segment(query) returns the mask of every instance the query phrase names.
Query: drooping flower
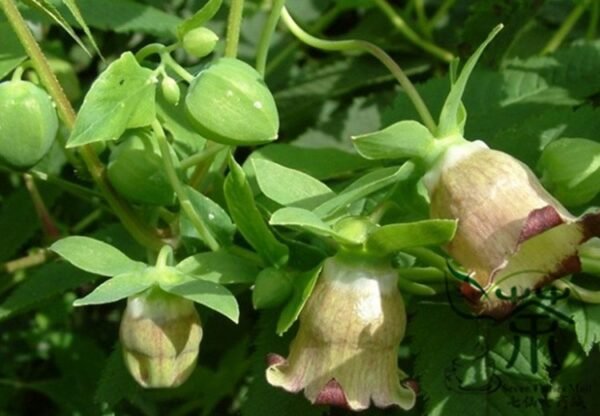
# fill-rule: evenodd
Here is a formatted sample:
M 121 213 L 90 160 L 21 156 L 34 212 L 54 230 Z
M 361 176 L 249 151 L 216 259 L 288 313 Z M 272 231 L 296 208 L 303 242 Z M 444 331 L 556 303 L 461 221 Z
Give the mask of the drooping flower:
M 403 409 L 413 408 L 416 398 L 416 392 L 402 383 L 408 376 L 397 367 L 398 349 L 405 333 L 406 315 L 402 298 L 397 286 L 397 273 L 384 262 L 358 258 L 350 259 L 338 255 L 326 260 L 316 286 L 300 316 L 300 325 L 287 359 L 277 355 L 271 355 L 266 373 L 268 382 L 274 386 L 281 387 L 290 392 L 304 391 L 306 398 L 314 404 L 341 406 L 356 411 L 368 408 L 372 402 L 379 407 L 397 406 Z
M 125 362 L 131 374 L 140 385 L 152 388 L 175 387 L 183 383 L 193 371 L 197 359 L 202 333 L 201 323 L 193 302 L 165 292 L 156 288 L 150 288 L 143 293 L 130 297 L 121 322 L 120 335 Z
M 562 276 L 579 271 L 581 267 L 578 251 L 580 245 L 591 237 L 600 235 L 600 213 L 590 214 L 577 218 L 572 215 L 542 187 L 538 180 L 528 167 L 508 154 L 490 149 L 480 141 L 452 145 L 423 179 L 431 199 L 431 218 L 457 218 L 459 222 L 456 235 L 446 248 L 449 254 L 468 270 L 473 282 L 463 284 L 462 291 L 479 313 L 502 317 L 511 312 L 518 300 L 523 299 L 532 291 Z

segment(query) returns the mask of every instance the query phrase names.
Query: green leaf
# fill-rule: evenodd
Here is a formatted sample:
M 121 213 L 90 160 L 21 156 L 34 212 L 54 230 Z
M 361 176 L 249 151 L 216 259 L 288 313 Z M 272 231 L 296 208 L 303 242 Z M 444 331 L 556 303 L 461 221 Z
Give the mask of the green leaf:
M 0 320 L 2 320 L 27 311 L 44 301 L 83 284 L 91 282 L 97 279 L 97 275 L 86 273 L 81 271 L 66 263 L 49 263 L 29 273 L 27 277 L 0 305 Z
M 79 9 L 75 0 L 61 0 L 67 7 L 77 22 L 81 27 L 88 38 L 94 49 L 102 59 L 103 57 L 93 36 L 88 26 Z
M 541 416 L 543 412 L 539 401 L 543 398 L 542 389 L 550 382 L 546 368 L 550 362 L 546 343 L 540 342 L 533 353 L 538 361 L 537 372 L 532 370 L 532 350 L 529 345 L 527 336 L 520 336 L 520 346 L 513 363 L 511 359 L 515 350 L 514 341 L 516 334 L 509 330 L 510 323 L 522 327 L 528 323 L 513 317 L 509 322 L 500 323 L 459 315 L 449 304 L 419 302 L 412 322 L 408 327 L 412 350 L 416 357 L 413 377 L 418 378 L 420 387 L 425 397 L 425 414 L 434 416 L 451 415 L 476 416 L 483 414 L 494 416 L 514 414 L 516 403 L 523 403 L 527 397 L 528 406 L 519 405 L 518 413 L 527 416 Z M 453 301 L 460 302 L 461 298 Z
M 194 29 L 202 26 L 215 16 L 222 4 L 222 0 L 208 0 L 200 10 L 199 10 L 193 15 L 187 19 L 177 27 L 177 34 L 180 40 L 182 40 L 186 33 Z
M 266 159 L 295 170 L 301 171 L 317 179 L 322 180 L 336 178 L 350 174 L 355 171 L 360 170 L 373 166 L 374 163 L 359 156 L 345 151 L 333 148 L 307 148 L 289 144 L 281 143 L 273 143 L 262 147 L 253 152 L 247 160 L 252 161 L 256 159 Z M 251 163 L 245 163 L 244 168 L 249 176 L 254 175 Z
M 193 275 L 195 278 L 220 284 L 249 284 L 253 283 L 259 271 L 257 267 L 252 263 L 242 258 L 232 254 L 224 250 L 220 250 L 215 252 L 207 252 L 201 253 L 188 257 L 180 262 L 175 268 L 186 275 Z
M 97 0 L 78 0 L 79 7 L 89 26 L 98 29 L 105 31 L 113 31 L 119 33 L 130 33 L 137 32 L 152 35 L 161 38 L 172 39 L 176 39 L 176 27 L 183 21 L 173 13 L 168 13 L 150 5 L 128 0 L 102 0 L 101 2 Z
M 265 222 L 256 205 L 254 196 L 242 168 L 231 157 L 229 165 L 230 167 L 230 172 L 224 183 L 224 194 L 231 215 L 240 232 L 248 242 L 269 265 L 282 265 L 286 263 L 289 254 L 287 246 L 279 242 L 275 237 Z
M 456 134 L 462 134 L 457 123 L 459 122 L 460 108 L 462 96 L 469 78 L 478 60 L 486 46 L 491 42 L 498 32 L 502 29 L 503 25 L 497 25 L 491 32 L 486 39 L 477 49 L 471 57 L 466 62 L 458 78 L 452 87 L 447 97 L 441 112 L 438 125 L 438 130 L 437 135 L 442 138 Z
M 328 217 L 345 208 L 350 204 L 375 192 L 385 187 L 407 179 L 414 172 L 414 164 L 407 162 L 400 167 L 381 168 L 373 171 L 365 175 L 354 182 L 336 196 L 325 202 L 313 210 L 316 215 L 322 218 Z
M 82 298 L 76 300 L 73 304 L 75 306 L 82 306 L 95 305 L 115 302 L 139 293 L 147 289 L 155 283 L 153 279 L 142 271 L 136 271 L 134 272 L 127 272 L 113 277 L 104 282 L 88 295 Z
M 129 374 L 124 364 L 122 356 L 123 354 L 121 345 L 118 342 L 113 351 L 108 358 L 104 367 L 95 392 L 95 402 L 100 403 L 105 403 L 111 408 L 124 399 L 130 400 L 134 397 L 138 397 L 142 390 L 141 386 L 137 385 L 134 380 Z
M 26 54 L 8 22 L 0 21 L 0 39 L 2 39 L 2 46 L 0 49 L 0 79 L 4 78 L 9 73 L 25 60 Z
M 293 284 L 293 293 L 291 298 L 281 312 L 277 325 L 276 331 L 278 335 L 283 335 L 293 324 L 298 318 L 302 310 L 314 288 L 323 266 L 322 263 L 315 268 L 309 271 L 300 274 L 294 277 Z
M 76 41 L 79 46 L 89 55 L 92 56 L 85 44 L 77 34 L 74 30 L 70 23 L 64 18 L 54 4 L 47 0 L 26 0 L 26 2 L 32 4 L 48 16 L 64 30 L 68 33 L 71 38 Z M 69 0 L 63 0 L 64 3 L 68 5 Z M 97 50 L 95 43 L 92 38 L 92 43 Z
M 457 225 L 457 220 L 439 220 L 427 220 L 410 223 L 386 225 L 378 228 L 369 234 L 366 244 L 366 248 L 374 253 L 388 254 L 400 251 L 405 248 L 423 246 L 437 246 L 451 241 L 456 231 Z
M 330 237 L 342 243 L 351 244 L 355 244 L 357 243 L 342 236 L 315 214 L 311 211 L 300 208 L 286 207 L 275 212 L 271 217 L 269 223 L 273 225 L 290 226 L 299 228 L 321 236 Z
M 574 138 L 562 138 L 548 144 L 543 151 L 538 166 L 542 173 L 542 178 L 547 189 L 551 191 L 562 203 L 568 206 L 582 205 L 592 200 L 600 191 L 600 143 L 586 139 Z
M 183 297 L 192 301 L 203 305 L 225 316 L 235 323 L 238 323 L 239 315 L 239 308 L 236 299 L 228 289 L 221 285 L 210 281 L 202 280 L 180 273 L 176 283 L 159 282 L 160 287 L 167 292 Z
M 138 272 L 146 266 L 143 263 L 132 260 L 116 248 L 104 242 L 87 237 L 75 236 L 72 236 L 61 239 L 50 246 L 50 250 L 54 251 L 70 263 L 79 268 L 88 272 L 105 276 L 115 276 L 121 274 L 133 272 Z
M 252 161 L 258 185 L 264 195 L 278 203 L 285 206 L 296 206 L 309 209 L 314 208 L 324 201 L 329 199 L 335 195 L 331 189 L 321 182 L 314 178 L 299 171 L 285 167 L 265 159 L 256 159 Z
M 434 138 L 427 128 L 418 122 L 411 120 L 405 120 L 394 124 L 382 130 L 375 132 L 353 137 L 353 144 L 359 154 L 368 159 L 390 159 L 409 158 L 414 157 L 421 158 L 427 155 L 434 140 Z
M 221 245 L 231 245 L 236 228 L 226 211 L 218 204 L 209 198 L 187 185 L 186 190 L 189 196 L 193 208 L 202 219 L 211 233 Z M 201 239 L 190 220 L 185 214 L 180 216 L 181 231 L 182 235 Z
M 600 304 L 586 304 L 586 303 L 577 301 L 568 303 L 570 315 L 574 321 L 576 337 L 579 344 L 586 355 L 589 355 L 592 350 L 595 346 L 600 344 Z
M 152 123 L 156 115 L 155 103 L 156 77 L 152 71 L 139 65 L 131 52 L 126 52 L 109 66 L 95 81 L 85 98 L 68 141 L 67 147 L 74 147 L 100 141 L 113 141 L 118 139 L 126 129 L 146 126 Z

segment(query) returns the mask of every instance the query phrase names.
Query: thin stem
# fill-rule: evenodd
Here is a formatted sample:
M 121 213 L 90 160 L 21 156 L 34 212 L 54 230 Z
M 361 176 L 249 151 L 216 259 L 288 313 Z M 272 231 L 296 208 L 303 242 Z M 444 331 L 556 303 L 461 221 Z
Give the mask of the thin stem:
M 166 53 L 161 53 L 161 59 L 164 64 L 169 67 L 186 82 L 191 83 L 195 77 L 173 59 L 169 53 L 165 52 Z
M 219 249 L 219 244 L 212 235 L 202 219 L 195 210 L 190 200 L 187 192 L 180 180 L 175 169 L 170 149 L 164 131 L 158 121 L 155 121 L 152 126 L 157 138 L 163 161 L 165 170 L 171 184 L 176 194 L 182 209 L 189 218 L 195 228 L 201 237 L 211 250 L 215 251 Z
M 203 162 L 213 157 L 220 151 L 226 147 L 222 145 L 214 145 L 208 147 L 203 151 L 195 154 L 187 158 L 182 160 L 180 164 L 182 169 L 187 169 L 198 164 Z
M 265 73 L 267 58 L 270 44 L 272 36 L 275 30 L 281 14 L 281 11 L 285 3 L 285 0 L 274 0 L 268 17 L 262 32 L 257 51 L 256 60 L 256 64 L 255 66 L 258 72 L 264 77 Z
M 56 226 L 49 212 L 43 199 L 40 194 L 38 189 L 32 176 L 28 174 L 24 174 L 25 185 L 30 195 L 37 215 L 40 221 L 46 237 L 49 241 L 54 241 L 60 238 L 60 232 Z
M 358 40 L 347 40 L 333 41 L 317 38 L 307 33 L 297 25 L 285 7 L 282 9 L 282 18 L 285 23 L 293 34 L 303 42 L 313 47 L 328 51 L 339 51 L 362 50 L 368 52 L 379 60 L 391 72 L 402 87 L 409 98 L 415 107 L 422 120 L 428 129 L 434 134 L 437 130 L 436 125 L 432 116 L 417 90 L 398 64 L 384 51 L 375 45 L 369 42 Z
M 19 39 L 31 61 L 33 67 L 39 76 L 42 83 L 55 102 L 60 116 L 67 128 L 72 129 L 75 123 L 76 115 L 60 84 L 51 69 L 42 51 L 16 6 L 14 0 L 0 0 L 4 11 L 15 33 Z M 163 244 L 155 231 L 147 228 L 135 215 L 130 206 L 117 195 L 106 179 L 104 166 L 100 161 L 91 145 L 86 145 L 81 147 L 81 155 L 91 175 L 115 213 L 132 236 L 142 245 L 158 250 Z
M 79 221 L 70 229 L 73 234 L 78 234 L 80 233 L 89 226 L 99 219 L 100 219 L 103 213 L 103 208 L 99 208 L 94 210 Z
M 444 0 L 432 17 L 429 21 L 428 25 L 430 30 L 434 28 L 439 22 L 443 18 L 447 15 L 448 11 L 454 4 L 456 0 Z
M 552 53 L 557 50 L 571 31 L 588 6 L 590 1 L 591 0 L 583 0 L 577 4 L 558 29 L 542 50 L 540 54 L 547 54 Z
M 293 53 L 298 50 L 298 46 L 300 43 L 296 38 L 291 42 L 287 42 L 287 46 L 284 48 L 268 62 L 266 69 L 266 74 L 270 73 L 282 63 Z M 311 31 L 315 33 L 319 33 L 331 23 L 339 15 L 342 10 L 341 6 L 335 6 L 319 18 L 311 27 Z
M 157 257 L 156 262 L 155 264 L 157 268 L 159 268 L 172 265 L 174 261 L 173 250 L 171 246 L 167 245 L 166 245 L 161 248 L 161 249 Z
M 431 38 L 431 33 L 425 9 L 424 0 L 415 0 L 414 2 L 417 19 L 419 27 L 426 37 Z
M 17 271 L 37 266 L 44 263 L 49 259 L 53 257 L 54 253 L 46 249 L 40 249 L 35 251 L 24 257 L 17 259 L 9 261 L 3 264 L 1 270 L 5 271 L 6 273 L 11 274 Z
M 587 31 L 586 36 L 588 40 L 593 40 L 596 38 L 596 34 L 599 20 L 600 20 L 600 1 L 596 0 L 593 0 L 591 5 L 590 12 L 590 18 Z
M 422 49 L 445 62 L 450 62 L 454 59 L 454 55 L 450 52 L 443 49 L 423 39 L 415 32 L 410 28 L 404 20 L 393 8 L 386 0 L 374 0 L 375 3 L 390 20 L 393 25 L 411 42 Z
M 227 30 L 225 50 L 224 55 L 227 57 L 235 58 L 237 54 L 244 5 L 244 0 L 232 0 L 227 24 Z

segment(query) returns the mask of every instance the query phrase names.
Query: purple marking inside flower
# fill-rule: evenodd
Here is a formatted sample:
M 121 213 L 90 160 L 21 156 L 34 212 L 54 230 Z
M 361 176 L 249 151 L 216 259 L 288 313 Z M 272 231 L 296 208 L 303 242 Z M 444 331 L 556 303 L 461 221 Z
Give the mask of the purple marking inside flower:
M 564 222 L 555 208 L 549 205 L 542 208 L 536 209 L 530 212 L 521 231 L 518 241 L 519 244 L 551 228 L 558 226 Z
M 345 394 L 340 384 L 336 380 L 332 378 L 321 390 L 314 403 L 320 405 L 328 405 L 340 407 L 348 409 L 350 408 L 347 401 Z

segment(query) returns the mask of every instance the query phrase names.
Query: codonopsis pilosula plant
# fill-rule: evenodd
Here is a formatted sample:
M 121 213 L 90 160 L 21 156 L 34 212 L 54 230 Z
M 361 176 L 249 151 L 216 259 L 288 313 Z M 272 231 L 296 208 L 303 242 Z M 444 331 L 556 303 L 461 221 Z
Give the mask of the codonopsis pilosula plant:
M 371 159 L 414 158 L 424 169 L 423 181 L 430 199 L 430 214 L 432 218 L 456 218 L 459 224 L 455 237 L 446 247 L 447 252 L 467 270 L 469 275 L 462 287 L 463 293 L 478 313 L 499 317 L 505 316 L 514 308 L 516 301 L 553 280 L 580 270 L 579 246 L 592 237 L 600 234 L 600 213 L 590 214 L 577 218 L 570 213 L 544 189 L 534 174 L 527 166 L 508 154 L 490 149 L 483 141 L 468 141 L 463 136 L 467 113 L 461 101 L 468 78 L 483 50 L 502 27 L 498 25 L 467 62 L 458 77 L 452 76 L 452 86 L 442 109 L 437 127 L 432 131 L 416 121 L 401 121 L 381 131 L 360 136 L 354 138 L 355 148 L 364 156 Z
M 347 208 L 354 200 L 399 180 L 407 180 L 413 171 L 412 163 L 408 163 L 399 168 L 384 168 L 369 173 L 337 195 L 323 183 L 302 173 L 265 160 L 250 158 L 259 188 L 266 197 L 286 206 L 274 212 L 270 220 L 271 225 L 286 226 L 324 238 L 337 249 L 337 253 L 325 259 L 311 270 L 292 277 L 293 291 L 290 301 L 283 308 L 277 330 L 284 333 L 298 317 L 298 330 L 290 346 L 287 358 L 274 354 L 269 355 L 266 377 L 270 384 L 293 393 L 303 392 L 310 403 L 343 407 L 355 411 L 363 410 L 373 405 L 380 407 L 396 406 L 407 411 L 415 405 L 416 395 L 406 373 L 397 367 L 398 350 L 404 337 L 407 321 L 403 299 L 398 288 L 400 276 L 392 266 L 392 255 L 406 247 L 440 244 L 449 240 L 455 231 L 455 221 L 433 220 L 407 224 L 377 225 L 371 218 L 348 216 Z M 290 187 L 282 192 L 278 182 L 283 176 Z M 270 284 L 279 277 L 271 271 L 268 275 Z M 262 290 L 257 278 L 255 291 Z M 285 191 L 302 188 L 302 192 Z M 279 278 L 288 278 L 284 273 Z

